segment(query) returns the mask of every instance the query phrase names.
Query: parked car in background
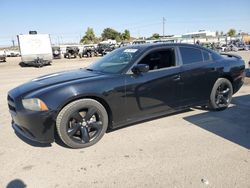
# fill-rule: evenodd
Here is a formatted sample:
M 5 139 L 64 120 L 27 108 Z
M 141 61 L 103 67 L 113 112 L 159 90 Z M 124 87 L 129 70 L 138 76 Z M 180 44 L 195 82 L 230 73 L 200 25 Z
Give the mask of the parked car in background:
M 6 62 L 6 54 L 4 50 L 1 50 L 0 53 L 0 61 L 2 62 Z
M 19 51 L 11 50 L 6 50 L 6 56 L 9 57 L 16 57 L 20 56 L 20 52 Z
M 66 53 L 64 53 L 64 58 L 69 58 L 67 59 L 76 58 L 78 55 L 79 57 L 79 48 L 76 46 L 68 46 L 70 47 L 66 47 Z
M 204 47 L 209 49 L 217 51 L 215 50 L 217 50 L 216 45 L 215 43 L 201 43 L 200 45 Z
M 113 44 L 105 44 L 101 43 L 97 45 L 96 52 L 101 55 L 103 56 L 107 54 L 108 53 L 109 53 L 115 49 L 115 45 Z
M 237 46 L 233 44 L 230 44 L 229 47 L 229 51 L 232 51 L 237 52 L 239 50 Z
M 131 42 L 128 42 L 124 41 L 120 43 L 119 47 L 122 47 L 131 45 Z
M 226 44 L 221 44 L 223 45 L 219 44 L 216 48 L 218 52 L 229 52 L 230 51 L 230 47 Z
M 249 50 L 248 46 L 244 44 L 241 44 L 237 45 L 238 50 L 247 50 L 245 51 Z
M 13 127 L 16 131 L 30 139 L 46 143 L 50 143 L 54 141 L 55 130 L 66 145 L 73 148 L 82 148 L 90 146 L 98 142 L 108 129 L 115 129 L 122 126 L 140 121 L 158 117 L 195 106 L 203 105 L 207 106 L 212 110 L 225 110 L 231 102 L 232 95 L 240 89 L 244 80 L 245 62 L 238 56 L 225 54 L 221 55 L 211 50 L 196 45 L 176 44 L 158 44 L 136 45 L 120 48 L 106 55 L 95 63 L 86 68 L 64 72 L 55 73 L 37 78 L 9 91 L 8 96 L 8 106 L 12 117 Z
M 134 40 L 132 44 L 135 45 L 141 44 L 145 44 L 147 42 L 144 40 L 135 40 L 135 42 Z
M 53 58 L 56 59 L 61 59 L 61 51 L 60 47 L 56 46 L 53 46 L 52 48 Z
M 93 57 L 98 54 L 97 53 L 96 49 L 94 45 L 87 45 L 83 47 L 83 50 L 81 54 L 81 57 Z

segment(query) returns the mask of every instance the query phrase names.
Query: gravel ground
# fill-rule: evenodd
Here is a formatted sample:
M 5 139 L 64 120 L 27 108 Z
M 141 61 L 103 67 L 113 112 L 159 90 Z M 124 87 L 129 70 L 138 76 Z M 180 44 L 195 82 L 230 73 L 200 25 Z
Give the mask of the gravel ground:
M 43 188 L 96 187 L 223 187 L 229 187 L 250 188 L 250 182 L 250 106 L 250 84 L 245 84 L 235 96 L 229 109 L 219 112 L 211 112 L 195 108 L 184 112 L 123 128 L 106 134 L 98 144 L 88 148 L 75 150 L 66 148 L 59 142 L 48 145 L 37 144 L 18 137 L 11 127 L 11 119 L 8 112 L 6 99 L 7 91 L 20 84 L 38 76 L 54 72 L 84 67 L 96 59 L 55 60 L 52 65 L 43 68 L 19 67 L 20 58 L 8 58 L 6 63 L 0 63 L 0 104 L 1 108 L 0 119 L 1 130 L 0 135 L 0 187 L 30 187 Z M 238 52 L 246 61 L 250 61 L 250 52 Z

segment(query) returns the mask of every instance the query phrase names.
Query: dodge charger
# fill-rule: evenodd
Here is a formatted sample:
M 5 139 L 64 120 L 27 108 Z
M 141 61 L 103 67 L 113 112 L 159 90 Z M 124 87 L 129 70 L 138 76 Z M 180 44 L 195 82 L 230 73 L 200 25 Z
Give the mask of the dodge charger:
M 211 110 L 225 110 L 231 102 L 232 95 L 238 91 L 243 84 L 244 79 L 245 63 L 239 56 L 226 54 L 219 54 L 211 50 L 196 45 L 182 44 L 145 44 L 128 46 L 114 50 L 86 68 L 70 71 L 60 72 L 36 78 L 20 86 L 9 91 L 7 99 L 10 113 L 12 118 L 12 126 L 16 132 L 32 140 L 44 143 L 52 143 L 55 139 L 55 133 L 68 146 L 72 148 L 82 148 L 90 146 L 96 143 L 102 138 L 106 131 L 144 120 L 148 120 L 195 106 L 206 106 Z

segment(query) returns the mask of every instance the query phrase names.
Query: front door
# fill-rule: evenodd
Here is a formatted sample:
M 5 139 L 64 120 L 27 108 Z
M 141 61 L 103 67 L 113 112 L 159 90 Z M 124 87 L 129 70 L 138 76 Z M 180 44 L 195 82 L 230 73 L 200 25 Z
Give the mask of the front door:
M 179 66 L 176 66 L 176 62 L 175 49 L 171 48 L 166 48 L 168 49 L 163 49 L 154 51 L 145 56 L 138 64 L 147 64 L 150 68 L 149 72 L 138 74 L 130 74 L 126 75 L 125 79 L 126 91 L 126 104 L 127 108 L 128 120 L 137 119 L 141 117 L 153 116 L 158 114 L 163 113 L 173 112 L 179 105 L 181 91 L 180 68 Z

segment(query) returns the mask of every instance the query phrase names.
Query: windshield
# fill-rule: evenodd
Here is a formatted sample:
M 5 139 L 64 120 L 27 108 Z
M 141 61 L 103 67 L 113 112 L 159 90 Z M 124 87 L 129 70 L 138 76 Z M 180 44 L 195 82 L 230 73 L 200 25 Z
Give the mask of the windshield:
M 107 73 L 119 73 L 133 61 L 135 57 L 139 52 L 139 49 L 131 48 L 132 49 L 125 48 L 127 49 L 122 48 L 120 49 L 114 50 L 114 51 L 106 55 L 102 58 L 87 68 L 87 70 L 91 70 L 96 71 Z

